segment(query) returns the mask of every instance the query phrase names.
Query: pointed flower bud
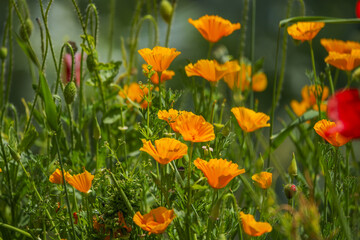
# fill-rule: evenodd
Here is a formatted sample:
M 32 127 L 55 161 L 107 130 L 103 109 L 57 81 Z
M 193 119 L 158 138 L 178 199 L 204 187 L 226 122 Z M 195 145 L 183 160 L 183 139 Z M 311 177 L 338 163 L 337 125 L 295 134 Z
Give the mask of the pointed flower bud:
M 293 157 L 290 165 L 288 169 L 288 172 L 289 174 L 292 178 L 297 176 L 297 165 L 295 155 L 293 152 Z

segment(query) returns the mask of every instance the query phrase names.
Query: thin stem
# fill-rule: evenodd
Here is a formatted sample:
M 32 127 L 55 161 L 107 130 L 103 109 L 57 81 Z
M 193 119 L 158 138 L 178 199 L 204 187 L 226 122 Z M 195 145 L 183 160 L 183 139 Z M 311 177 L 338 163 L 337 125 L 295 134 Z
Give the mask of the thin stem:
M 109 34 L 108 38 L 109 44 L 108 42 L 109 48 L 108 57 L 108 61 L 110 61 L 112 57 L 113 45 L 114 27 L 115 12 L 116 4 L 115 0 L 111 0 L 110 3 L 110 20 Z
M 191 144 L 189 151 L 189 157 L 188 168 L 187 181 L 188 195 L 187 210 L 186 217 L 187 221 L 186 223 L 188 238 L 190 240 L 191 238 L 191 218 L 190 214 L 191 204 L 191 193 L 192 195 L 191 186 L 191 181 L 192 163 L 192 156 L 193 152 L 194 144 L 192 141 Z
M 211 54 L 214 43 L 213 42 L 209 42 L 209 47 L 207 55 L 207 59 L 210 59 L 211 58 Z
M 172 5 L 173 9 L 172 12 L 167 28 L 165 43 L 165 47 L 168 47 L 170 39 L 170 36 L 171 28 L 174 16 L 175 10 L 177 4 L 177 0 L 174 0 Z M 156 1 L 153 2 L 156 3 Z
M 280 36 L 280 29 L 279 27 L 278 32 L 277 43 L 275 59 L 275 70 L 273 88 L 273 92 L 272 97 L 273 95 L 272 102 L 272 103 L 270 115 L 270 123 L 269 142 L 269 152 L 266 168 L 269 168 L 271 160 L 272 144 L 272 139 L 271 137 L 273 133 L 274 127 L 274 122 L 276 103 L 277 82 L 277 72 L 278 65 L 277 67 L 278 57 L 279 42 Z
M 254 74 L 254 65 L 255 57 L 254 59 L 255 49 L 255 29 L 256 11 L 256 0 L 252 0 L 252 10 L 251 35 L 251 40 L 250 44 L 251 44 L 250 48 L 251 52 L 250 54 L 251 68 L 251 73 L 250 80 L 251 78 L 250 85 L 250 108 L 253 109 L 254 107 L 254 91 L 252 90 L 253 80 L 252 82 L 252 77 Z
M 335 91 L 334 89 L 333 78 L 332 80 L 331 70 L 329 64 L 327 64 L 326 68 L 326 72 L 329 82 L 330 87 L 331 95 L 333 95 Z
M 25 231 L 10 225 L 3 223 L 0 222 L 0 227 L 5 228 L 18 233 L 22 234 L 22 235 L 27 237 L 28 238 L 35 239 L 32 235 L 27 232 L 25 232 Z
M 244 0 L 243 11 L 242 15 L 243 17 L 242 21 L 241 22 L 241 32 L 240 39 L 239 62 L 241 63 L 244 55 L 244 51 L 243 53 L 246 43 L 246 34 L 249 10 L 249 0 Z
M 213 189 L 212 201 L 210 209 L 210 215 L 208 219 L 207 229 L 206 240 L 210 240 L 211 238 L 211 232 L 213 231 L 213 227 L 214 221 L 217 219 L 212 219 L 211 217 L 211 213 L 214 207 L 216 202 L 216 198 L 218 191 L 218 189 Z
M 277 92 L 276 91 L 276 96 L 275 101 L 277 106 L 279 99 L 280 101 L 280 97 L 283 85 L 285 73 L 286 60 L 287 54 L 287 44 L 288 36 L 287 31 L 284 31 L 283 35 L 282 44 L 282 54 L 281 61 L 280 74 Z M 293 0 L 288 0 L 287 9 L 286 18 L 289 18 L 291 15 L 291 11 L 293 3 Z M 287 29 L 288 24 L 287 23 L 284 27 L 284 29 Z
M 65 171 L 64 173 L 62 158 L 60 152 L 60 148 L 58 142 L 58 138 L 56 134 L 55 136 L 55 142 L 57 150 L 58 158 L 59 156 L 59 161 L 61 169 L 62 177 L 62 182 L 65 192 L 65 196 L 68 212 L 71 224 L 72 230 L 73 239 L 75 240 L 76 238 L 75 229 L 73 220 L 72 216 L 70 203 L 68 193 L 67 187 L 65 179 Z

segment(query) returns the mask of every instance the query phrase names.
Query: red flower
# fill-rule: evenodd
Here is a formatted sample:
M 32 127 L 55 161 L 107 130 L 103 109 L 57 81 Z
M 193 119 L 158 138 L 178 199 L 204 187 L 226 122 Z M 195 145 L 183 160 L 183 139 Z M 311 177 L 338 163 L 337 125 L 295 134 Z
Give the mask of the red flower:
M 360 0 L 358 0 L 356 4 L 356 14 L 357 18 L 360 18 Z
M 63 58 L 63 71 L 62 80 L 64 84 L 66 84 L 71 81 L 72 60 L 72 58 L 71 54 L 67 53 L 66 53 Z M 74 74 L 75 81 L 77 86 L 79 87 L 80 86 L 80 82 L 81 58 L 81 53 L 78 52 L 74 54 L 74 59 L 75 63 L 74 64 L 75 70 L 73 74 Z
M 353 138 L 360 138 L 360 129 L 359 125 L 360 121 L 360 96 L 359 90 L 355 89 L 349 89 L 338 92 L 328 100 L 328 118 L 336 122 L 336 127 L 329 129 L 326 134 L 331 134 L 335 132 L 339 132 L 342 136 Z

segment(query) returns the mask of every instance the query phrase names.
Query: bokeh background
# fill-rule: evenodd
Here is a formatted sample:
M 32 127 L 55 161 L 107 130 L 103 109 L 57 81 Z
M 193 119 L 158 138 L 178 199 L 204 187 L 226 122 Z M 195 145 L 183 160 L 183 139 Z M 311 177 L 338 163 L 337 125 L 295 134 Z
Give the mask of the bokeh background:
M 176 76 L 168 83 L 168 87 L 179 89 L 185 88 L 186 81 L 181 73 L 188 62 L 195 62 L 199 59 L 207 57 L 208 44 L 192 25 L 187 22 L 189 18 L 197 19 L 205 14 L 218 15 L 233 22 L 242 22 L 243 0 L 178 0 L 169 45 L 183 53 L 172 63 L 171 68 L 176 71 Z M 266 91 L 254 95 L 259 102 L 259 110 L 268 113 L 271 105 L 272 89 L 274 74 L 276 45 L 279 21 L 285 18 L 286 12 L 287 0 L 257 0 L 256 18 L 255 59 L 264 58 L 264 71 L 267 75 L 269 83 Z M 93 3 L 97 6 L 100 19 L 99 38 L 98 49 L 100 61 L 106 62 L 109 57 L 109 43 L 113 40 L 113 49 L 111 53 L 111 59 L 116 61 L 121 60 L 120 40 L 122 36 L 128 44 L 130 25 L 137 0 L 115 0 L 115 8 L 111 7 L 110 0 L 94 0 Z M 281 128 L 280 118 L 289 123 L 289 119 L 285 113 L 284 108 L 292 99 L 301 100 L 300 92 L 302 87 L 310 82 L 305 73 L 307 69 L 311 71 L 310 51 L 307 43 L 297 44 L 289 38 L 285 78 L 280 104 L 277 109 L 275 123 L 275 132 Z M 70 0 L 53 1 L 48 22 L 56 54 L 59 55 L 62 44 L 69 40 L 80 43 L 82 31 L 76 13 Z M 11 88 L 10 100 L 21 112 L 25 111 L 20 100 L 32 101 L 34 94 L 31 75 L 29 69 L 29 63 L 21 49 L 15 44 L 13 86 Z M 318 73 L 325 70 L 324 58 L 328 55 L 320 43 L 320 38 L 334 38 L 344 40 L 360 41 L 360 24 L 327 24 L 313 41 Z M 356 0 L 317 0 L 305 0 L 306 16 L 325 16 L 343 18 L 355 18 L 355 8 Z M 30 15 L 35 27 L 30 40 L 36 52 L 40 54 L 40 33 L 35 20 L 41 17 L 39 1 L 35 0 L 28 0 Z M 239 58 L 239 48 L 240 30 L 225 38 L 215 45 L 215 48 L 221 45 L 225 46 L 234 58 Z M 294 146 L 287 140 L 277 153 L 281 159 L 285 159 L 289 163 Z M 148 47 L 152 41 L 149 37 L 150 27 L 147 25 L 141 30 L 138 48 Z M 4 23 L 7 15 L 8 1 L 0 0 L 0 40 L 4 29 Z M 159 29 L 160 45 L 164 45 L 166 29 L 166 23 L 159 17 Z M 55 81 L 55 71 L 50 55 L 48 59 L 46 72 L 50 81 Z M 113 39 L 109 38 L 111 9 L 115 14 Z M 251 22 L 249 18 L 245 56 L 249 57 L 250 51 L 249 47 Z M 300 12 L 300 6 L 298 1 L 294 0 L 292 16 L 297 16 Z M 337 88 L 344 86 L 346 81 L 346 76 L 341 73 Z M 89 1 L 82 0 L 78 2 L 83 14 Z M 183 108 L 188 108 L 187 101 L 182 101 Z M 15 25 L 20 26 L 15 15 Z M 143 77 L 139 68 L 139 80 Z M 49 1 L 43 1 L 45 7 Z M 139 63 L 143 63 L 138 54 Z M 125 71 L 122 67 L 120 74 Z

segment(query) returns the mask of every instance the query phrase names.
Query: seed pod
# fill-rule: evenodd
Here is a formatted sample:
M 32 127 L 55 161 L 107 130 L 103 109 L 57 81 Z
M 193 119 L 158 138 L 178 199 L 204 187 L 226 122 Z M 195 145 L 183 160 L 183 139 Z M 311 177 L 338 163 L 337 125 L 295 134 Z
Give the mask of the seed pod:
M 169 24 L 172 17 L 173 11 L 173 7 L 169 1 L 167 0 L 162 0 L 160 6 L 160 13 L 164 21 Z
M 65 100 L 67 104 L 71 104 L 74 100 L 76 95 L 76 91 L 77 91 L 75 83 L 72 81 L 70 81 L 66 86 L 64 90 L 64 94 Z
M 8 51 L 6 47 L 1 47 L 0 50 L 0 59 L 3 60 L 7 57 L 7 55 Z
M 288 199 L 292 199 L 293 197 L 296 193 L 297 189 L 295 185 L 293 184 L 287 184 L 286 186 L 285 184 L 284 190 L 285 194 Z
M 25 24 L 21 25 L 19 32 L 19 34 L 22 40 L 27 41 L 30 37 L 34 27 L 32 22 L 31 19 L 27 18 L 24 23 Z

